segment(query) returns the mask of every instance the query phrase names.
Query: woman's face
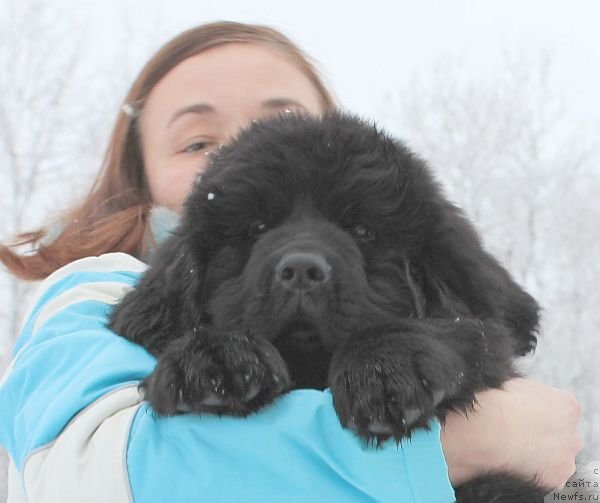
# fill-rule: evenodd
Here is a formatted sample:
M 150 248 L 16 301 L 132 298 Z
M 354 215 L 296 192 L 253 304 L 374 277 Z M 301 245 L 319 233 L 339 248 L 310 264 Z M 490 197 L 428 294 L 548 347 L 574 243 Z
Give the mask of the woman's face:
M 198 174 L 206 168 L 207 154 L 233 137 L 239 129 L 247 125 L 253 120 L 275 115 L 290 110 L 297 113 L 319 114 L 323 112 L 320 95 L 308 78 L 292 63 L 275 49 L 253 44 L 233 43 L 214 48 L 184 60 L 167 74 L 151 91 L 142 111 L 140 122 L 144 164 L 153 202 L 179 212 Z

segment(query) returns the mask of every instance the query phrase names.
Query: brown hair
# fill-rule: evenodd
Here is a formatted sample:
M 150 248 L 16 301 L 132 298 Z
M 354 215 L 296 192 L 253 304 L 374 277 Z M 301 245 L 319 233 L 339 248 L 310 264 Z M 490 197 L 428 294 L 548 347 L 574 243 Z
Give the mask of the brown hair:
M 320 95 L 324 111 L 335 109 L 335 102 L 306 55 L 281 33 L 268 27 L 230 22 L 218 22 L 197 27 L 184 32 L 166 44 L 150 59 L 134 82 L 125 99 L 126 112 L 118 115 L 105 155 L 101 170 L 88 194 L 81 203 L 66 211 L 60 219 L 56 238 L 49 236 L 52 226 L 21 234 L 9 245 L 0 245 L 0 259 L 14 275 L 26 280 L 42 279 L 69 262 L 87 256 L 120 251 L 140 257 L 146 252 L 148 216 L 152 203 L 145 175 L 136 116 L 154 86 L 172 69 L 183 60 L 213 47 L 230 43 L 249 43 L 262 44 L 278 49 L 307 76 Z M 32 253 L 18 253 L 10 248 L 24 245 L 35 246 Z

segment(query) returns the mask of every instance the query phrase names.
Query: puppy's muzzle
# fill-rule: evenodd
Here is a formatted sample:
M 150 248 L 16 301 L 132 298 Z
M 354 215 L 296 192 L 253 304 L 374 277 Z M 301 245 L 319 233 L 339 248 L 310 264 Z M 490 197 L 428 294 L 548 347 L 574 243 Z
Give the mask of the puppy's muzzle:
M 320 288 L 328 282 L 331 278 L 331 267 L 323 255 L 312 252 L 292 252 L 284 255 L 275 268 L 275 281 L 284 288 L 288 290 L 300 293 L 308 292 Z

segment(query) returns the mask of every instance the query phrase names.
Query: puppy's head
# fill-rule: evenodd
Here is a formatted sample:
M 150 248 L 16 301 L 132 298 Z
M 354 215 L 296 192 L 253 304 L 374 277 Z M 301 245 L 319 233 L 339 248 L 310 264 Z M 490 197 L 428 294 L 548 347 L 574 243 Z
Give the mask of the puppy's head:
M 219 151 L 186 203 L 182 222 L 173 238 L 161 249 L 152 265 L 164 295 L 169 291 L 177 300 L 172 305 L 178 329 L 203 322 L 225 329 L 242 329 L 273 341 L 289 364 L 298 385 L 326 386 L 323 381 L 330 356 L 350 335 L 368 327 L 382 326 L 407 317 L 447 317 L 461 314 L 498 318 L 518 334 L 522 353 L 531 347 L 538 314 L 536 303 L 515 284 L 503 268 L 482 249 L 475 231 L 461 213 L 445 199 L 426 166 L 400 143 L 371 125 L 348 115 L 333 114 L 321 118 L 287 117 L 261 122 L 242 132 L 233 143 Z M 300 370 L 312 366 L 312 373 Z

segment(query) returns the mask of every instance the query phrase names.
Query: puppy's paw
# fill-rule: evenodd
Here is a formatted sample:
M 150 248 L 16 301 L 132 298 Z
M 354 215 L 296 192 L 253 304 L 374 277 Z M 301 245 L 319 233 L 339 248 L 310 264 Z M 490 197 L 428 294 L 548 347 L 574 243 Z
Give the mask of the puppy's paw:
M 434 347 L 424 349 L 424 340 L 416 345 L 402 334 L 387 334 L 377 339 L 377 344 L 358 344 L 339 353 L 335 356 L 330 369 L 330 385 L 336 411 L 342 425 L 354 430 L 361 437 L 369 442 L 376 441 L 378 445 L 391 436 L 397 441 L 410 436 L 415 429 L 428 427 L 429 422 L 434 416 L 442 417 L 445 412 L 444 403 L 456 395 L 465 378 L 460 359 L 453 355 L 444 354 Z
M 269 403 L 289 387 L 289 376 L 285 363 L 275 348 L 266 339 L 250 337 L 239 332 L 229 333 L 203 331 L 174 341 L 161 356 L 154 371 L 142 384 L 145 397 L 159 415 L 172 415 L 188 412 L 203 412 L 244 416 Z

